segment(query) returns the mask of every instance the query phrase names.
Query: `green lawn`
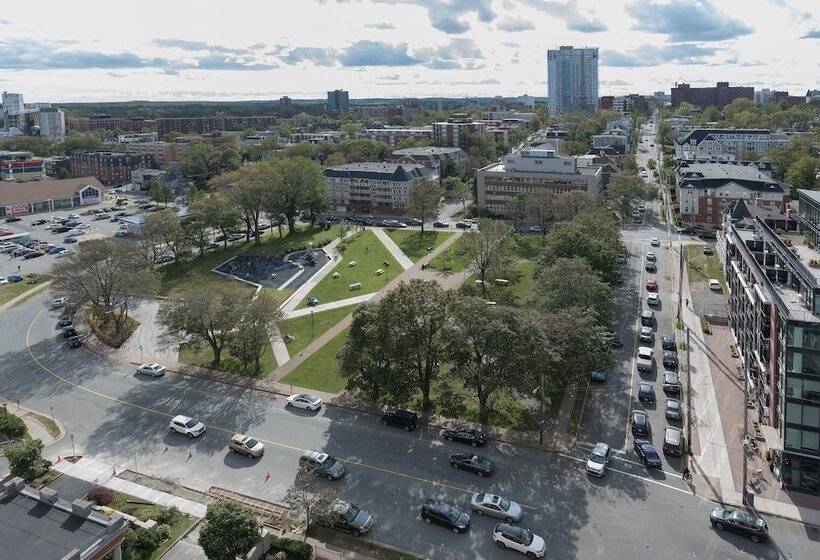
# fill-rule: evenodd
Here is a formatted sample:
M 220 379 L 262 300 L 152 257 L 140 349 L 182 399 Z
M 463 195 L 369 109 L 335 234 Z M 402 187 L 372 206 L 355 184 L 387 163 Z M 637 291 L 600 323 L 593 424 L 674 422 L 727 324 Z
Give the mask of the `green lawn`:
M 390 237 L 414 263 L 423 257 L 429 252 L 426 248 L 431 247 L 434 249 L 449 238 L 453 232 L 429 231 L 425 231 L 423 238 L 420 231 L 395 229 L 389 229 L 385 231 Z
M 461 272 L 468 266 L 468 258 L 465 253 L 464 242 L 464 235 L 457 241 L 446 249 L 436 257 L 430 261 L 429 267 L 436 270 L 452 272 Z
M 326 311 L 304 316 L 284 321 L 282 326 L 285 334 L 289 335 L 293 340 L 286 338 L 287 348 L 291 356 L 295 356 L 309 344 L 349 314 L 353 312 L 356 306 L 354 305 Z
M 511 246 L 511 251 L 514 256 L 524 259 L 533 260 L 540 254 L 545 243 L 545 237 L 542 235 L 519 235 L 514 236 Z
M 256 374 L 252 363 L 246 371 L 239 360 L 230 354 L 226 346 L 221 352 L 219 370 L 253 377 L 263 377 L 275 369 L 277 364 L 272 351 L 269 346 L 263 353 L 260 362 L 260 373 Z M 209 344 L 186 343 L 180 345 L 178 362 L 195 365 L 204 368 L 212 369 L 213 352 Z
M 307 296 L 317 298 L 320 304 L 327 303 L 378 291 L 403 271 L 401 267 L 372 231 L 365 230 L 348 239 L 344 247 L 339 247 L 343 258 L 334 268 Z M 362 283 L 361 289 L 350 290 L 349 284 Z M 301 308 L 307 306 L 307 297 L 297 306 Z M 383 275 L 375 275 L 376 269 L 384 269 Z M 353 268 L 348 265 L 354 261 L 358 263 Z M 333 277 L 335 273 L 339 274 L 338 278 Z M 390 265 L 384 266 L 384 261 Z
M 231 246 L 210 252 L 201 257 L 177 264 L 171 264 L 161 269 L 159 294 L 167 296 L 176 294 L 183 290 L 191 288 L 207 289 L 207 286 L 217 282 L 230 281 L 212 272 L 216 266 L 238 255 L 255 254 L 281 256 L 303 247 L 309 242 L 317 243 L 339 237 L 339 226 L 327 230 L 320 228 L 306 228 L 298 230 L 291 234 L 286 234 L 281 239 L 275 229 L 263 237 L 258 245 L 252 241 L 244 244 Z M 254 289 L 250 284 L 238 283 L 246 287 L 250 295 Z
M 708 279 L 717 279 L 721 284 L 723 290 L 726 291 L 726 283 L 721 262 L 716 254 L 706 256 L 702 252 L 702 244 L 697 245 L 686 245 L 687 257 L 687 265 L 690 284 L 699 283 L 708 284 Z
M 346 380 L 341 376 L 336 355 L 344 344 L 349 330 L 345 329 L 315 353 L 308 358 L 281 380 L 282 383 L 310 389 L 314 389 L 330 393 L 340 393 L 346 388 Z
M 4 304 L 27 291 L 37 287 L 39 283 L 37 284 L 32 284 L 28 283 L 28 276 L 25 277 L 27 278 L 22 281 L 14 283 L 10 283 L 0 286 L 0 305 Z
M 535 281 L 533 277 L 536 267 L 536 263 L 529 261 L 521 261 L 515 265 L 506 279 L 511 282 L 506 286 L 498 285 L 489 278 L 484 292 L 476 283 L 476 274 L 471 275 L 465 282 L 462 288 L 464 293 L 485 298 L 489 301 L 494 301 L 500 304 L 523 308 L 532 300 L 535 287 Z

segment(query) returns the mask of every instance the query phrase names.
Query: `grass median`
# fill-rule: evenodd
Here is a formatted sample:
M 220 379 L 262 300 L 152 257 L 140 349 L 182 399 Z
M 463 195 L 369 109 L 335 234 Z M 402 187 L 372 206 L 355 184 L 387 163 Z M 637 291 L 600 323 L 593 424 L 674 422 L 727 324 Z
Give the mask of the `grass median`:
M 302 316 L 284 321 L 282 326 L 288 351 L 293 358 L 314 340 L 319 337 L 356 309 L 356 305 L 352 305 L 317 313 Z
M 346 381 L 341 375 L 337 358 L 338 353 L 345 343 L 349 329 L 345 329 L 316 352 L 309 357 L 281 380 L 282 383 L 304 388 L 317 390 L 330 393 L 340 393 L 346 388 Z

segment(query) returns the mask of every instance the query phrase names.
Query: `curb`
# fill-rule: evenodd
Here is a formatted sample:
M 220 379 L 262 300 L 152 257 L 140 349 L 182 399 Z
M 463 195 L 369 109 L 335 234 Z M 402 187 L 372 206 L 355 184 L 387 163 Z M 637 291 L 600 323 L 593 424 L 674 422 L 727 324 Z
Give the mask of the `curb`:
M 26 408 L 16 403 L 18 401 L 12 401 L 8 399 L 2 398 L 8 409 L 8 405 L 16 406 L 18 412 L 22 411 L 26 414 L 31 414 L 41 416 L 48 418 L 48 416 L 38 411 Z M 67 432 L 63 424 L 52 417 L 52 421 L 55 423 L 59 430 L 59 434 L 49 443 L 46 445 L 51 445 L 63 439 Z M 30 420 L 39 424 L 44 431 L 48 433 L 48 429 L 34 416 L 25 416 Z M 10 413 L 16 416 L 25 422 L 25 417 L 10 411 Z

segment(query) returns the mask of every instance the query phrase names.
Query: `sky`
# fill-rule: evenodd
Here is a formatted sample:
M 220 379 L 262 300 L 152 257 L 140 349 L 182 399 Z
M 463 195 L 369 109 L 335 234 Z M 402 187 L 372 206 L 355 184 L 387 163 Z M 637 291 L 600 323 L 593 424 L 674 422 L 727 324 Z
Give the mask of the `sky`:
M 546 50 L 563 45 L 599 47 L 600 94 L 668 92 L 675 82 L 685 81 L 695 86 L 713 85 L 718 81 L 788 90 L 795 95 L 820 87 L 820 0 L 231 0 L 146 0 L 127 4 L 109 0 L 38 0 L 36 9 L 10 10 L 13 0 L 0 0 L 0 90 L 24 93 L 26 102 L 61 102 L 151 100 L 235 100 L 276 99 L 284 95 L 297 99 L 324 98 L 327 90 L 346 89 L 352 98 L 523 95 L 546 96 Z

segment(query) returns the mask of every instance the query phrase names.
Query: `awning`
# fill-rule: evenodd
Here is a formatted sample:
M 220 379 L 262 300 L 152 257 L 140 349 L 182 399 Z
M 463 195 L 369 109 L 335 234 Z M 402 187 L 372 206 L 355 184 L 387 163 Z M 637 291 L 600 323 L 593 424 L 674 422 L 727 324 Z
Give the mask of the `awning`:
M 777 429 L 771 426 L 762 425 L 760 428 L 768 448 L 773 451 L 783 451 L 783 444 L 779 433 Z

